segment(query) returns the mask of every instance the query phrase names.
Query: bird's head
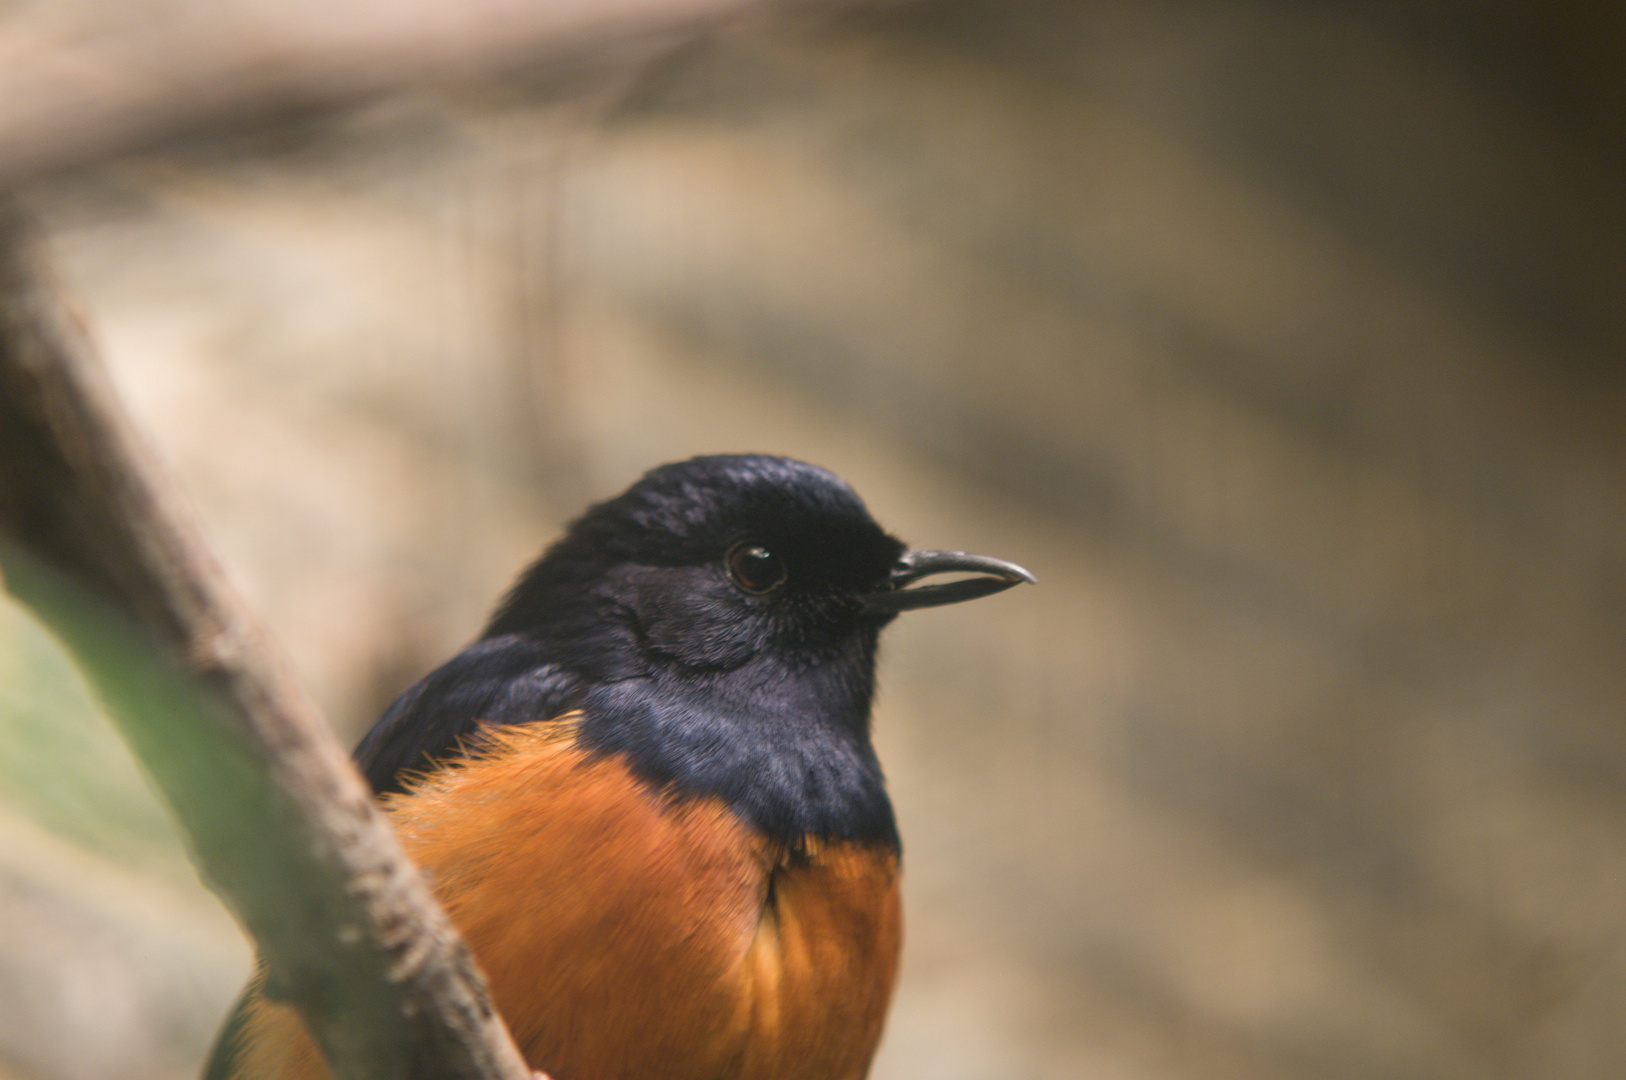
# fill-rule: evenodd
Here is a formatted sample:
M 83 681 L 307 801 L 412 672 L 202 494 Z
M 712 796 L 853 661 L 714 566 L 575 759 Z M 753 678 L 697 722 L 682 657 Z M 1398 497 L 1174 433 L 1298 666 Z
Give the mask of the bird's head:
M 1033 577 L 1015 564 L 957 552 L 913 551 L 881 528 L 849 485 L 827 470 L 789 459 L 755 454 L 701 457 L 653 469 L 623 494 L 590 508 L 520 581 L 495 614 L 486 633 L 546 636 L 562 660 L 594 678 L 612 678 L 628 666 L 672 666 L 697 672 L 730 672 L 764 659 L 791 671 L 809 670 L 830 661 L 872 665 L 876 635 L 899 611 L 991 594 Z M 916 585 L 921 578 L 950 571 L 974 576 L 945 584 Z
M 879 527 L 850 486 L 824 469 L 783 458 L 743 455 L 703 457 L 654 469 L 621 495 L 590 508 L 521 578 L 496 611 L 482 639 L 403 695 L 357 749 L 376 791 L 399 790 L 403 773 L 452 754 L 474 728 L 573 716 L 577 745 L 593 753 L 622 757 L 645 782 L 674 795 L 718 798 L 769 837 L 794 847 L 808 837 L 871 841 L 897 849 L 897 829 L 869 732 L 878 633 L 898 612 L 987 595 L 1033 577 L 1013 564 L 958 552 L 913 551 Z M 957 581 L 919 584 L 939 573 L 957 573 Z

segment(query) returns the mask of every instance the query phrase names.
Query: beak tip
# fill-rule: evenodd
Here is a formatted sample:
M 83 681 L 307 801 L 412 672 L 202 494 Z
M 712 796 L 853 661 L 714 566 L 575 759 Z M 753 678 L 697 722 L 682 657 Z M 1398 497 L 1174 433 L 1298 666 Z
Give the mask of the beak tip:
M 901 557 L 890 590 L 868 597 L 866 607 L 874 613 L 889 615 L 916 608 L 937 606 L 992 595 L 1022 583 L 1037 584 L 1037 579 L 1029 570 L 1008 561 L 956 551 L 912 550 Z M 906 587 L 923 577 L 950 572 L 977 573 L 977 578 L 945 584 L 910 588 Z

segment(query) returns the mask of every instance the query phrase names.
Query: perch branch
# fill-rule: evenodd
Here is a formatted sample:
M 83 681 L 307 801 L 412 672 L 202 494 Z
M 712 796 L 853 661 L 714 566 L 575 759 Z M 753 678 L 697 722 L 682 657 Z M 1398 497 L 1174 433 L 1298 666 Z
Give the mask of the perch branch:
M 65 642 L 188 832 L 200 870 L 258 942 L 272 992 L 296 1006 L 339 1080 L 531 1080 L 468 952 L 409 861 L 350 761 L 210 556 L 187 509 L 132 429 L 81 325 L 50 279 L 28 222 L 11 205 L 0 205 L 0 562 L 9 588 Z

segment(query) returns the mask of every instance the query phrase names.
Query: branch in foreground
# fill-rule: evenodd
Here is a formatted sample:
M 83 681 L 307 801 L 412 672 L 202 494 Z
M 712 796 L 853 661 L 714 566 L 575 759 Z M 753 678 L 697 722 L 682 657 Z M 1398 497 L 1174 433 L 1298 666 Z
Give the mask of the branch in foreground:
M 41 26 L 12 31 L 0 67 L 0 187 L 148 147 L 188 134 L 250 124 L 292 111 L 345 108 L 412 87 L 476 83 L 549 59 L 613 59 L 619 48 L 677 33 L 691 34 L 728 17 L 770 6 L 765 0 L 539 0 L 288 0 L 274 5 L 220 0 L 202 5 L 162 6 L 140 22 L 87 34 L 70 11 L 55 28 L 43 17 Z M 780 0 L 771 7 L 783 10 L 834 6 L 834 0 Z
M 0 563 L 8 586 L 66 643 L 189 833 L 198 867 L 256 939 L 273 989 L 295 1006 L 340 1079 L 529 1080 L 530 1075 L 488 999 L 483 978 L 339 745 L 215 564 L 173 486 L 141 446 L 95 358 L 87 335 L 46 274 L 31 229 L 14 208 L 0 204 Z

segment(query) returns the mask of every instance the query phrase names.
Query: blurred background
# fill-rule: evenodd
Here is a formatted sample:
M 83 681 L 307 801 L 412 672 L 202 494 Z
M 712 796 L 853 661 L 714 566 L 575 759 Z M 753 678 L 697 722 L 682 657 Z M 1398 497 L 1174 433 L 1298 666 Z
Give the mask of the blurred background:
M 1042 586 L 900 621 L 886 641 L 876 728 L 906 840 L 907 956 L 876 1080 L 1613 1079 L 1626 1074 L 1626 12 L 1610 1 L 1212 2 L 613 3 L 584 31 L 580 3 L 0 1 L 0 180 L 20 185 L 132 411 L 197 504 L 213 542 L 348 743 L 405 687 L 469 639 L 512 576 L 582 507 L 664 461 L 717 450 L 787 453 L 836 469 L 904 539 L 1004 556 L 1034 569 Z M 0 1079 L 149 1080 L 193 1075 L 250 962 L 248 946 L 190 869 L 173 826 L 54 643 L 10 601 L 0 602 Z

